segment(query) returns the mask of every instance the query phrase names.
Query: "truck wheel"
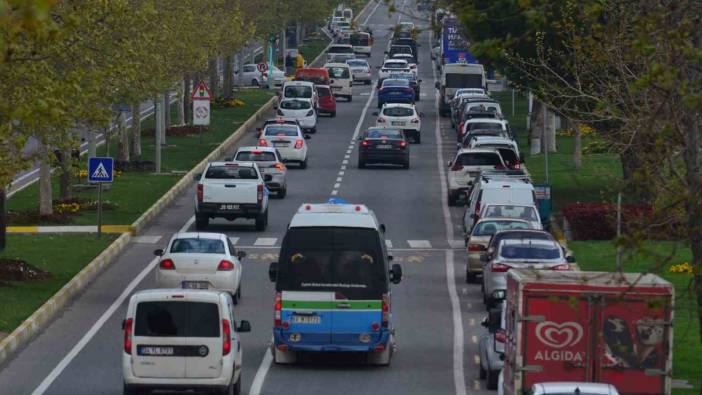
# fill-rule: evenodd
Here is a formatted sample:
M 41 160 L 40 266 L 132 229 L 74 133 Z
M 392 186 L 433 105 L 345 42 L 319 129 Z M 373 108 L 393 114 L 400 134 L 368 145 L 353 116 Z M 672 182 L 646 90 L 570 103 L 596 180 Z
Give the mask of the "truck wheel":
M 277 198 L 279 198 L 281 199 L 285 197 L 287 193 L 287 187 L 285 186 L 284 188 L 280 189 L 277 193 Z
M 486 373 L 486 386 L 488 390 L 496 390 L 498 385 L 498 381 L 499 371 L 493 371 L 488 369 Z
M 266 209 L 267 210 L 263 213 L 259 214 L 256 218 L 255 227 L 257 231 L 263 231 L 266 229 L 268 220 L 268 210 Z
M 208 226 L 209 222 L 209 218 L 205 216 L 200 216 L 196 214 L 195 226 L 197 230 L 203 230 Z
M 306 169 L 307 167 L 307 159 L 303 160 L 305 161 L 300 162 L 300 168 L 302 169 Z

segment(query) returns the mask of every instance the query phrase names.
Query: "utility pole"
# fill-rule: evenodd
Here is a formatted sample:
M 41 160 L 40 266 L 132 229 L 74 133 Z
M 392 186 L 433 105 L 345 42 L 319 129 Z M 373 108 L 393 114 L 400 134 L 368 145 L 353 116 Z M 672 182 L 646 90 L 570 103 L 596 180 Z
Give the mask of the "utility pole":
M 545 176 L 545 180 L 548 185 L 549 181 L 549 148 L 547 126 L 546 127 L 547 108 L 545 102 L 542 102 L 542 117 L 543 115 L 542 124 L 542 135 L 541 148 L 544 152 Z
M 618 193 L 617 202 L 617 240 L 621 235 L 621 204 L 622 196 L 621 192 Z M 616 270 L 620 272 L 622 270 L 621 261 L 622 247 L 618 244 L 616 254 Z M 619 240 L 617 242 L 619 244 Z
M 163 101 L 159 99 L 158 94 L 154 99 L 154 117 L 156 122 L 154 134 L 155 138 L 155 170 L 156 174 L 161 173 L 161 158 L 162 140 L 161 129 L 163 106 Z

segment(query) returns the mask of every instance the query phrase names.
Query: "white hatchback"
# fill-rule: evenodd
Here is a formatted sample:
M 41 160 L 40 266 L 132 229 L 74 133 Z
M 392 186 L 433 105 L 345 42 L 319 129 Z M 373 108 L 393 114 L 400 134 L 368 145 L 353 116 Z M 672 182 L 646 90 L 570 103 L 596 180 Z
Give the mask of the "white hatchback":
M 259 146 L 270 147 L 276 148 L 280 154 L 284 162 L 297 162 L 303 169 L 307 167 L 307 158 L 308 148 L 306 140 L 310 138 L 309 134 L 304 134 L 299 126 L 295 125 L 280 123 L 266 125 L 262 131 L 258 143 Z
M 392 59 L 397 60 L 404 60 L 407 62 L 411 72 L 416 78 L 418 74 L 417 64 L 413 62 L 415 61 L 412 59 L 414 59 L 413 55 L 405 53 L 400 53 L 393 55 Z
M 317 114 L 311 99 L 284 99 L 278 104 L 277 115 L 283 117 L 297 120 L 302 128 L 309 133 L 315 133 L 317 124 Z
M 138 291 L 130 298 L 125 319 L 122 323 L 123 333 L 122 367 L 124 384 L 123 391 L 125 395 L 141 394 L 153 390 L 180 390 L 213 391 L 220 394 L 241 394 L 242 352 L 239 333 L 251 331 L 249 321 L 243 321 L 236 325 L 231 296 L 224 292 L 199 290 L 159 289 Z
M 156 283 L 159 288 L 215 289 L 229 292 L 232 296 L 234 303 L 238 303 L 241 293 L 242 266 L 240 260 L 246 256 L 245 252 L 236 250 L 229 240 L 226 235 L 217 233 L 176 233 L 171 239 L 165 250 L 161 249 L 154 250 L 154 254 L 160 258 L 159 264 L 156 272 Z
M 382 106 L 380 111 L 373 114 L 378 116 L 375 126 L 381 126 L 402 129 L 407 137 L 417 143 L 421 143 L 421 115 L 416 110 L 415 105 L 402 103 L 387 103 Z
M 383 64 L 378 74 L 379 81 L 380 80 L 384 79 L 395 73 L 411 73 L 410 67 L 406 60 L 402 59 L 387 59 Z

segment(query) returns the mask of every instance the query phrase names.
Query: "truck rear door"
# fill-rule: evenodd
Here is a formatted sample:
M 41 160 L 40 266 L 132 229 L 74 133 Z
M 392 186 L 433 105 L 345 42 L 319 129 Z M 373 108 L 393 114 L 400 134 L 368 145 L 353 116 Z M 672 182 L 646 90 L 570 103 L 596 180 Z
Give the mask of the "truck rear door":
M 186 305 L 182 302 L 164 300 L 162 301 L 144 301 L 137 304 L 135 317 L 133 342 L 136 346 L 136 352 L 133 356 L 133 372 L 135 376 L 146 378 L 185 378 L 186 360 L 189 350 L 186 329 Z
M 523 364 L 521 368 L 523 376 L 522 388 L 530 388 L 537 383 L 553 381 L 553 377 L 558 377 L 558 381 L 567 381 L 586 382 L 592 377 L 590 356 L 595 340 L 592 323 L 594 305 L 576 293 L 561 295 L 540 291 L 525 291 L 522 317 L 523 323 Z
M 228 163 L 225 165 L 213 165 L 209 167 L 205 174 L 203 182 L 203 203 L 242 204 L 255 204 L 258 202 L 257 198 L 259 179 L 258 171 L 254 167 L 248 166 L 240 166 L 234 163 Z M 238 207 L 231 207 L 231 209 L 238 209 Z M 223 207 L 224 211 L 229 207 Z
M 635 290 L 622 299 L 619 294 L 607 296 L 599 306 L 599 326 L 602 332 L 602 342 L 598 346 L 594 381 L 614 384 L 620 393 L 653 394 L 666 394 L 666 377 L 664 373 L 668 370 L 667 363 L 669 356 L 671 333 L 672 303 L 670 295 L 650 295 L 640 294 Z

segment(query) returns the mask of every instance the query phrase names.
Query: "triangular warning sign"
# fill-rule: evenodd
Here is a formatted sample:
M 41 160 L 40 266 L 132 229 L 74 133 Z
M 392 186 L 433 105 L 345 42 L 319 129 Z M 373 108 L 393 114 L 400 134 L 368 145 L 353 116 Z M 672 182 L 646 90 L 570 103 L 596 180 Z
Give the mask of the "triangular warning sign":
M 109 179 L 109 175 L 103 164 L 104 163 L 99 163 L 98 167 L 95 170 L 91 176 L 91 178 L 96 179 Z
M 194 100 L 211 100 L 212 96 L 207 86 L 204 82 L 205 81 L 200 81 L 197 85 L 192 93 L 191 98 Z

